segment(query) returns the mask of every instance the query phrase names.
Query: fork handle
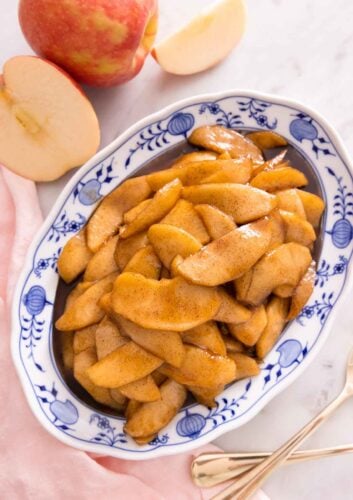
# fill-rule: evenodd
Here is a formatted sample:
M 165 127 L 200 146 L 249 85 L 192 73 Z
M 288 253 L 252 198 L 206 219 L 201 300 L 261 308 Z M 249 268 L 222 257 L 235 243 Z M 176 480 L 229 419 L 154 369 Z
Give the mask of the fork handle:
M 269 457 L 251 469 L 240 474 L 231 485 L 221 492 L 213 497 L 212 500 L 246 500 L 256 491 L 270 474 L 291 455 L 294 450 L 327 419 L 350 395 L 345 389 L 344 389 L 335 400 L 334 400 L 320 413 Z

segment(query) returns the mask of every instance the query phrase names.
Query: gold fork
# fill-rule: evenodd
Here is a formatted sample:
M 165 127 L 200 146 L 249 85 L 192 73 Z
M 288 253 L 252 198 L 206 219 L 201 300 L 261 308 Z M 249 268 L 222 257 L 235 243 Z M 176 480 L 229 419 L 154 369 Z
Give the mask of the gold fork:
M 205 453 L 200 455 L 193 460 L 191 468 L 192 478 L 196 485 L 203 488 L 213 487 L 221 483 L 233 479 L 271 455 L 271 452 L 240 452 L 234 453 L 214 452 L 212 453 Z M 286 463 L 290 464 L 335 456 L 343 454 L 353 453 L 353 444 L 311 450 L 297 451 L 290 455 Z
M 218 494 L 213 497 L 212 500 L 246 500 L 259 488 L 266 478 L 290 456 L 308 436 L 312 434 L 340 405 L 353 395 L 353 348 L 349 356 L 346 371 L 346 382 L 342 391 L 327 407 L 275 452 L 257 465 L 239 475 L 231 485 Z

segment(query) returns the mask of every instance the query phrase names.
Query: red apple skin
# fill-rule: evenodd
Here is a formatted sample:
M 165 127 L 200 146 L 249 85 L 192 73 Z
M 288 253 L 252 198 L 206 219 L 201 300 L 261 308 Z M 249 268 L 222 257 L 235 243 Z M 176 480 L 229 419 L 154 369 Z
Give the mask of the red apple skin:
M 152 46 L 157 29 L 158 11 L 158 0 L 21 0 L 19 6 L 19 19 L 22 30 L 29 44 L 36 53 L 52 61 L 66 70 L 77 80 L 86 84 L 99 87 L 108 87 L 126 82 L 139 73 Z

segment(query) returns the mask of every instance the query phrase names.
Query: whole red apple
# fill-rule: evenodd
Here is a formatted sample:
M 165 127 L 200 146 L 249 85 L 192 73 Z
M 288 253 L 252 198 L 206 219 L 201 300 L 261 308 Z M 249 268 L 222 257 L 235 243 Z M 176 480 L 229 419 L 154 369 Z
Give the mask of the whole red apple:
M 74 78 L 89 85 L 106 87 L 116 85 L 130 80 L 140 71 L 153 43 L 157 29 L 158 7 L 157 0 L 20 0 L 19 11 L 19 18 L 22 30 L 28 42 L 34 51 L 66 69 Z

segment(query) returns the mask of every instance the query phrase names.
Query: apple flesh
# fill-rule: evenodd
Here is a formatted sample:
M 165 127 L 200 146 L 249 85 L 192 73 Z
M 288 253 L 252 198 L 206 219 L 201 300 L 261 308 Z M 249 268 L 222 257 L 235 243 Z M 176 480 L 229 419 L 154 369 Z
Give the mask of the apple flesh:
M 91 104 L 80 89 L 67 74 L 53 64 L 34 56 L 16 56 L 5 63 L 0 81 L 0 163 L 21 176 L 37 181 L 48 181 L 58 178 L 67 171 L 84 163 L 97 151 L 100 140 L 100 134 L 98 120 Z
M 246 12 L 243 0 L 217 0 L 176 33 L 156 45 L 152 51 L 152 55 L 164 70 L 172 74 L 185 75 L 203 71 L 215 65 L 225 58 L 238 43 L 242 36 L 245 28 Z
M 131 80 L 141 69 L 145 59 L 152 47 L 157 29 L 158 7 L 156 0 L 20 0 L 19 19 L 22 30 L 28 42 L 34 51 L 64 68 L 78 81 L 95 86 L 113 86 Z

